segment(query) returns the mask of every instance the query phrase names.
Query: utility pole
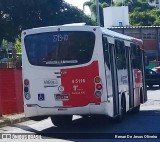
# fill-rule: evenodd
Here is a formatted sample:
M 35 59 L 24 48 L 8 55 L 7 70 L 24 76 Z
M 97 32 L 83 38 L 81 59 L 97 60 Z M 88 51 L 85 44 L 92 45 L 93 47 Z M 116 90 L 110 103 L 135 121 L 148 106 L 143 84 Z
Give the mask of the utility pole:
M 99 5 L 99 0 L 96 0 L 96 5 L 97 17 L 97 25 L 100 26 L 100 18 Z

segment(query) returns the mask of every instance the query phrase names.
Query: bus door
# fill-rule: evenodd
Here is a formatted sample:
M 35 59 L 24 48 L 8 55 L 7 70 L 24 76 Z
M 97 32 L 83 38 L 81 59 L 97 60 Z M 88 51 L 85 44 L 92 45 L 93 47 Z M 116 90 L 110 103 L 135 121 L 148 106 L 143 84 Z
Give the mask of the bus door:
M 138 94 L 135 94 L 136 85 L 134 81 L 135 80 L 134 75 L 135 74 L 134 70 L 138 69 L 138 65 L 140 61 L 135 58 L 137 58 L 136 47 L 137 49 L 136 45 L 131 43 L 129 48 L 128 49 L 128 54 L 127 59 L 128 57 L 128 62 L 127 66 L 128 64 L 128 70 L 129 78 L 128 82 L 129 80 L 129 107 L 130 109 L 134 107 L 135 103 L 134 105 L 134 101 Z
M 133 69 L 135 69 L 139 71 L 137 72 L 136 73 L 135 83 L 134 87 L 135 85 L 135 90 L 139 90 L 140 88 L 140 91 L 138 91 L 139 93 L 136 92 L 134 95 L 136 96 L 134 96 L 135 100 L 135 105 L 138 99 L 138 102 L 144 103 L 147 99 L 146 94 L 145 76 L 145 70 L 144 55 L 144 51 L 140 49 L 140 46 L 139 45 L 133 46 L 135 45 L 131 45 L 135 48 L 131 48 L 135 50 L 133 51 L 132 52 L 132 63 Z M 139 99 L 139 95 L 141 95 L 140 97 L 140 101 Z M 138 105 L 137 103 L 136 107 Z M 140 92 L 141 91 L 143 92 Z
M 143 93 L 144 95 L 143 102 L 140 103 L 143 103 L 147 101 L 147 91 L 146 87 L 145 74 L 145 55 L 143 50 L 141 50 L 142 66 L 141 64 L 142 70 L 142 74 L 143 88 Z
M 126 61 L 125 52 L 124 41 L 116 39 L 115 42 L 114 54 L 115 64 L 115 68 L 113 72 L 117 73 L 115 75 L 114 84 L 118 85 L 117 86 L 117 90 L 116 88 L 117 91 L 115 95 L 118 95 L 114 97 L 116 97 L 118 107 L 120 106 L 119 101 L 120 103 L 119 98 L 121 92 L 125 92 L 128 88 L 127 83 L 127 76 Z M 119 107 L 118 110 L 119 112 Z
M 111 70 L 110 57 L 109 46 L 108 42 L 107 37 L 106 38 L 104 34 L 103 39 L 103 49 L 104 63 L 105 74 L 106 82 L 106 86 L 107 96 L 105 97 L 108 97 L 112 96 L 113 92 L 112 83 Z
M 119 94 L 118 79 L 117 70 L 116 63 L 116 59 L 115 61 L 116 56 L 116 52 L 115 48 L 113 44 L 109 44 L 110 59 L 111 69 L 112 82 L 113 96 L 113 104 L 114 116 L 119 115 Z
M 130 47 L 126 47 L 126 52 L 127 64 L 128 78 L 129 92 L 129 108 L 133 108 L 134 106 L 134 95 L 133 80 L 133 75 L 132 71 L 133 73 L 133 68 L 131 62 L 131 48 Z

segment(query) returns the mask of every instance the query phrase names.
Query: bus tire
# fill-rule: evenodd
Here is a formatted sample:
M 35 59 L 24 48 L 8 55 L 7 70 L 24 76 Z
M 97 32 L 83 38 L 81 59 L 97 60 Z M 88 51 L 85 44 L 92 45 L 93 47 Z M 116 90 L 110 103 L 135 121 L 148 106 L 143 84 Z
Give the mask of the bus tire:
M 141 103 L 145 102 L 143 100 L 143 92 L 141 87 L 140 92 L 140 103 L 139 105 L 133 108 L 132 112 L 134 113 L 138 113 L 140 110 L 140 105 Z
M 54 125 L 59 127 L 63 127 L 68 126 L 72 124 L 72 115 L 54 115 L 56 116 L 51 116 L 51 120 Z
M 123 122 L 122 121 L 126 113 L 126 102 L 125 95 L 122 95 L 121 102 L 121 107 L 120 114 L 114 118 L 114 121 L 117 123 Z

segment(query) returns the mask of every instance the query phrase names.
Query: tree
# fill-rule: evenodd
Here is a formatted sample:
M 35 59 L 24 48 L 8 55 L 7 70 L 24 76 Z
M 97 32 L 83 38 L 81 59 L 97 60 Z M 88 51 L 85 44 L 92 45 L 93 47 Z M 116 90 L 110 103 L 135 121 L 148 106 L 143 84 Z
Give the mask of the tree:
M 146 11 L 151 10 L 155 7 L 150 6 L 148 3 L 148 1 L 144 0 L 125 0 L 122 2 L 118 2 L 113 5 L 118 6 L 122 6 L 122 5 L 130 7 L 129 8 L 129 12 L 139 11 L 143 12 L 141 11 Z
M 154 22 L 154 24 L 152 25 L 156 26 L 160 26 L 160 18 L 157 18 Z
M 83 11 L 74 6 L 72 6 L 68 4 L 65 3 L 65 10 L 60 13 L 59 16 L 62 18 L 58 21 L 57 21 L 58 23 L 56 24 L 61 24 L 76 23 L 80 23 L 84 22 L 89 25 L 95 25 L 95 23 L 86 15 L 85 15 Z
M 130 24 L 134 26 L 151 26 L 153 25 L 160 26 L 160 20 L 159 16 L 160 14 L 160 9 L 154 9 L 150 10 L 142 11 L 135 10 L 135 11 L 130 13 Z
M 156 25 L 160 25 L 159 17 L 160 13 L 160 10 L 158 9 L 156 9 L 148 4 L 148 1 L 144 0 L 125 0 L 123 3 L 123 5 L 127 5 L 129 7 L 130 17 L 130 24 L 133 26 L 147 26 Z M 122 5 L 122 3 L 115 3 L 116 6 L 118 6 Z
M 85 22 L 88 24 L 93 24 L 92 20 L 88 17 L 80 10 L 65 3 L 64 0 L 1 0 L 0 3 L 0 44 L 3 39 L 5 39 L 9 41 L 15 42 L 15 39 L 20 38 L 20 34 L 22 30 L 38 27 L 48 26 L 64 24 L 64 23 L 79 22 Z
M 102 8 L 109 7 L 108 3 L 104 2 L 101 4 Z
M 140 12 L 136 11 L 130 14 L 130 24 L 134 26 L 152 26 L 155 20 L 155 16 L 154 18 L 151 14 L 150 16 L 150 13 L 146 12 Z
M 88 6 L 90 9 L 91 13 L 91 17 L 95 22 L 97 20 L 96 5 L 96 0 L 92 0 L 85 2 L 83 5 L 83 7 Z M 102 27 L 104 25 L 103 12 L 103 8 L 108 7 L 110 5 L 110 1 L 108 0 L 99 0 L 100 4 L 99 2 L 100 17 L 100 23 Z
M 160 16 L 159 18 L 160 13 L 160 9 L 154 9 L 150 11 L 149 13 L 153 18 L 154 16 L 155 21 L 154 19 L 153 25 L 156 26 L 160 26 Z
M 22 47 L 20 39 L 16 39 L 15 43 L 14 47 L 15 45 L 16 53 L 21 53 L 22 51 Z

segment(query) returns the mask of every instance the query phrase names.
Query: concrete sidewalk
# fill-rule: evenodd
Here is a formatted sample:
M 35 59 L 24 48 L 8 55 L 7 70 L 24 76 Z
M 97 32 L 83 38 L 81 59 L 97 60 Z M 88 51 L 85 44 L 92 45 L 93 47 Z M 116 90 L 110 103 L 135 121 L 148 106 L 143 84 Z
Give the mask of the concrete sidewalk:
M 0 129 L 1 127 L 10 126 L 17 123 L 23 122 L 29 120 L 29 119 L 25 117 L 24 113 L 20 113 L 18 114 L 4 115 L 1 117 L 0 118 Z

